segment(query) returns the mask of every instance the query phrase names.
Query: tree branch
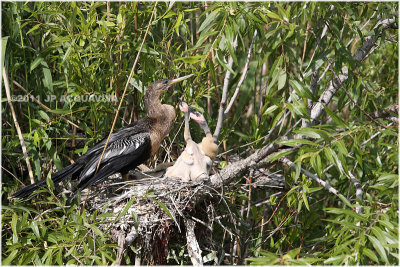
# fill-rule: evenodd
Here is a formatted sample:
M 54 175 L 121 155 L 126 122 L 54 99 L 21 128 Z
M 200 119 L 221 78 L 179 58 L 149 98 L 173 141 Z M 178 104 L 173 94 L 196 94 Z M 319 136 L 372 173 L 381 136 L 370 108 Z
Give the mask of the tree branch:
M 187 246 L 189 255 L 194 266 L 203 266 L 203 262 L 201 254 L 201 250 L 197 241 L 194 230 L 195 224 L 194 220 L 189 219 L 185 219 L 186 232 Z
M 300 169 L 301 173 L 314 180 L 318 183 L 325 187 L 329 192 L 341 198 L 348 199 L 343 195 L 341 193 L 326 182 L 318 177 L 318 176 L 302 168 Z M 278 160 L 280 161 L 286 165 L 294 169 L 296 169 L 296 167 L 294 163 L 285 157 L 281 158 Z
M 218 118 L 216 127 L 213 135 L 214 139 L 214 140 L 218 140 L 219 135 L 222 128 L 223 121 L 224 117 L 224 109 L 227 99 L 227 93 L 231 76 L 231 71 L 227 70 L 225 75 L 223 87 L 222 91 L 222 95 L 218 114 Z M 232 68 L 233 64 L 233 60 L 232 56 L 229 56 L 228 63 L 228 68 Z M 237 41 L 238 36 L 237 35 L 232 45 L 233 46 L 233 50 L 235 53 L 237 46 Z
M 235 90 L 234 94 L 231 99 L 227 107 L 224 112 L 224 118 L 228 114 L 238 94 L 240 88 L 247 74 L 249 68 L 249 64 L 251 55 L 253 48 L 254 42 L 256 38 L 257 34 L 257 30 L 255 30 L 253 36 L 250 47 L 248 53 L 246 61 L 244 68 L 244 70 L 242 74 Z
M 5 67 L 3 65 L 3 80 L 4 82 L 7 99 L 7 101 L 10 107 L 11 112 L 13 117 L 16 130 L 19 138 L 23 153 L 26 163 L 31 183 L 31 185 L 35 183 L 32 169 L 27 152 L 26 145 L 23 138 L 21 129 L 20 128 L 11 99 L 11 95 L 9 85 L 8 78 L 7 76 Z

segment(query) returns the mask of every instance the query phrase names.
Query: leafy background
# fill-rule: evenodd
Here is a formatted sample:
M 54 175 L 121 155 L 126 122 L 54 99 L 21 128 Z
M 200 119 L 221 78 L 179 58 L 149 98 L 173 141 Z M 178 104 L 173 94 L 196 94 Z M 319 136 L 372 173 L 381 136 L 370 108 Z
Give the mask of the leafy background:
M 323 178 L 354 203 L 359 203 L 363 211 L 361 215 L 345 205 L 343 201 L 297 171 L 292 171 L 275 160 L 267 166 L 272 171 L 280 171 L 285 177 L 287 189 L 278 198 L 271 189 L 255 188 L 249 195 L 247 174 L 224 188 L 224 197 L 229 205 L 229 212 L 223 204 L 216 204 L 215 208 L 221 216 L 233 212 L 235 216 L 222 216 L 219 223 L 213 224 L 212 236 L 200 242 L 203 250 L 219 264 L 385 264 L 398 265 L 398 128 L 384 119 L 369 120 L 366 115 L 398 102 L 398 29 L 387 29 L 372 52 L 363 62 L 355 62 L 352 57 L 379 19 L 392 18 L 398 11 L 398 3 L 254 2 L 169 2 L 151 3 L 127 2 L 2 2 L 2 61 L 7 71 L 13 97 L 26 96 L 24 88 L 42 102 L 46 108 L 31 100 L 13 102 L 36 180 L 48 177 L 54 167 L 58 170 L 67 165 L 109 132 L 122 92 L 154 8 L 155 13 L 139 62 L 118 116 L 117 129 L 138 118 L 145 116 L 142 98 L 146 86 L 155 80 L 196 73 L 196 80 L 177 86 L 163 97 L 164 102 L 176 105 L 178 96 L 183 96 L 192 106 L 205 113 L 211 129 L 215 127 L 225 72 L 231 70 L 230 97 L 241 76 L 254 31 L 258 31 L 250 61 L 248 73 L 233 107 L 225 121 L 220 138 L 220 152 L 229 152 L 219 158 L 221 168 L 234 156 L 245 157 L 264 145 L 263 139 L 288 109 L 290 116 L 275 135 L 280 136 L 300 118 L 308 119 L 308 100 L 316 100 L 345 65 L 349 68 L 349 79 L 333 98 L 326 114 L 319 119 L 318 126 L 297 132 L 311 137 L 312 142 L 294 141 L 283 143 L 288 146 L 302 145 L 290 158 L 298 165 Z M 2 88 L 2 265 L 113 264 L 116 257 L 116 246 L 110 239 L 110 233 L 99 230 L 98 226 L 109 214 L 96 214 L 86 216 L 77 203 L 68 204 L 50 191 L 36 200 L 21 203 L 7 200 L 8 196 L 23 184 L 30 183 L 10 109 Z M 158 155 L 149 162 L 150 166 L 173 159 L 183 142 L 182 117 L 178 115 L 172 134 L 166 138 Z M 190 264 L 185 243 L 170 244 L 167 264 Z M 63 96 L 93 95 L 117 97 L 115 102 L 101 101 L 97 102 L 59 101 Z M 362 185 L 363 201 L 356 200 L 356 189 L 345 174 L 350 170 Z M 315 70 L 325 73 L 313 96 L 308 90 L 312 75 Z M 193 125 L 194 140 L 201 140 L 201 131 Z M 295 90 L 300 97 L 289 104 L 287 99 Z M 325 25 L 329 25 L 325 38 L 318 40 Z M 250 203 L 265 203 L 261 205 L 252 205 L 248 212 L 240 212 Z M 379 131 L 378 136 L 364 146 L 360 145 Z M 123 259 L 129 265 L 135 260 L 127 254 Z M 58 101 L 46 101 L 47 95 L 55 95 Z M 231 69 L 227 62 L 229 55 L 234 61 Z M 324 169 L 332 163 L 335 167 L 324 173 Z M 237 35 L 238 41 L 237 50 L 232 45 Z

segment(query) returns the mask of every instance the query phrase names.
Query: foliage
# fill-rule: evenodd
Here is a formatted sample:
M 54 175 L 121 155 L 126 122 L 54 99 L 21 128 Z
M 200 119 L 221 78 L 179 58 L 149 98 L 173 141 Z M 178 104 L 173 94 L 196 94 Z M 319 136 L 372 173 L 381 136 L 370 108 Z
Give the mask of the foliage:
M 75 204 L 68 206 L 66 204 L 66 199 L 59 199 L 53 193 L 47 199 L 38 203 L 33 207 L 16 206 L 12 205 L 6 206 L 2 206 L 3 212 L 2 216 L 3 226 L 3 253 L 2 265 L 27 265 L 31 264 L 38 265 L 63 265 L 70 264 L 91 265 L 95 264 L 100 265 L 108 264 L 114 262 L 116 256 L 115 249 L 116 245 L 110 242 L 110 235 L 101 231 L 98 227 L 99 224 L 103 223 L 104 219 L 113 215 L 104 213 L 100 214 L 96 212 L 89 216 Z M 40 210 L 46 210 L 43 212 L 37 212 Z
M 298 127 L 287 135 L 301 134 L 302 138 L 279 141 L 280 145 L 298 148 L 288 155 L 281 154 L 266 163 L 269 170 L 282 172 L 289 190 L 276 195 L 279 190 L 251 186 L 252 177 L 247 173 L 223 189 L 223 200 L 213 205 L 220 222 L 212 224 L 212 235 L 201 242 L 217 263 L 260 264 L 325 264 L 330 265 L 353 264 L 398 264 L 398 130 L 384 118 L 371 119 L 367 115 L 398 102 L 398 29 L 387 29 L 377 42 L 377 46 L 363 62 L 357 62 L 352 57 L 379 20 L 395 17 L 398 11 L 398 3 L 258 2 L 161 2 L 156 4 L 133 2 L 2 2 L 2 48 L 6 50 L 2 60 L 7 71 L 14 100 L 27 94 L 12 81 L 17 82 L 48 108 L 31 101 L 13 101 L 36 180 L 48 177 L 50 171 L 67 165 L 108 133 L 121 95 L 154 8 L 155 15 L 135 72 L 123 103 L 116 129 L 143 115 L 143 89 L 154 80 L 196 73 L 196 79 L 190 84 L 185 82 L 164 96 L 164 102 L 176 104 L 178 96 L 184 96 L 194 108 L 206 113 L 210 128 L 214 129 L 226 71 L 233 73 L 229 85 L 231 97 L 241 76 L 254 31 L 258 31 L 246 78 L 231 112 L 225 120 L 220 139 L 221 167 L 234 155 L 247 156 L 265 145 L 264 138 L 288 110 L 290 115 L 267 142 L 283 135 L 300 119 L 309 120 L 309 106 L 316 102 L 332 80 L 339 75 L 343 66 L 349 68 L 349 78 L 325 108 L 325 113 L 312 127 Z M 108 233 L 101 232 L 97 226 L 107 214 L 100 214 L 87 217 L 74 201 L 70 206 L 50 192 L 38 200 L 21 203 L 7 201 L 7 197 L 20 186 L 16 178 L 27 184 L 29 179 L 15 127 L 3 89 L 2 122 L 2 239 L 2 264 L 113 264 L 117 254 Z M 172 159 L 170 148 L 174 142 L 182 145 L 183 135 L 179 130 L 183 119 L 178 116 L 172 134 L 166 139 L 158 156 L 150 164 Z M 330 184 L 351 201 L 351 207 L 299 171 L 304 168 Z M 190 264 L 182 244 L 172 244 L 170 262 Z M 296 163 L 296 170 L 290 170 L 276 160 L 284 155 Z M 107 96 L 117 101 L 81 101 L 80 96 Z M 356 189 L 349 176 L 349 171 L 361 184 L 363 199 L 356 199 Z M 321 78 L 315 93 L 309 91 L 311 80 L 317 69 Z M 202 131 L 192 131 L 195 140 L 200 140 Z M 227 65 L 229 55 L 234 61 L 232 68 Z M 378 132 L 379 136 L 362 145 L 365 141 Z M 325 36 L 320 40 L 325 25 L 329 25 Z M 237 35 L 238 49 L 232 46 Z M 47 101 L 49 95 L 54 95 L 56 100 Z M 131 259 L 126 255 L 125 262 L 129 264 Z M 333 168 L 323 171 L 333 163 Z M 361 207 L 361 214 L 354 211 Z

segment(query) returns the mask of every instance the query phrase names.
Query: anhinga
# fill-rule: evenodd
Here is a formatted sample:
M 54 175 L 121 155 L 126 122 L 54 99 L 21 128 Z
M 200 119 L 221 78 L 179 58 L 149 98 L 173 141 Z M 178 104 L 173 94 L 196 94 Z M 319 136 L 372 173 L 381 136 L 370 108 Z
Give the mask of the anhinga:
M 145 108 L 147 113 L 147 117 L 142 118 L 123 128 L 118 131 L 111 134 L 109 141 L 100 165 L 96 173 L 97 166 L 104 148 L 107 138 L 105 138 L 90 149 L 74 163 L 53 174 L 51 178 L 55 185 L 69 177 L 79 180 L 78 189 L 81 190 L 98 183 L 115 173 L 119 172 L 124 175 L 134 168 L 146 161 L 152 155 L 158 151 L 161 142 L 169 133 L 172 127 L 175 116 L 175 111 L 173 106 L 161 103 L 160 96 L 171 86 L 192 76 L 193 74 L 171 80 L 166 79 L 154 82 L 147 87 L 144 97 Z M 34 184 L 22 188 L 15 193 L 11 198 L 26 198 L 41 186 L 46 183 L 46 178 Z
M 217 145 L 213 142 L 213 138 L 210 132 L 207 124 L 202 114 L 199 113 L 190 109 L 186 103 L 181 101 L 180 106 L 181 111 L 184 113 L 185 121 L 184 138 L 186 142 L 186 147 L 173 166 L 167 169 L 165 176 L 174 178 L 178 178 L 187 181 L 198 181 L 207 178 L 212 164 L 212 160 L 216 157 L 218 148 Z M 202 127 L 205 132 L 206 136 L 200 144 L 195 143 L 191 138 L 189 126 L 189 116 L 193 118 Z

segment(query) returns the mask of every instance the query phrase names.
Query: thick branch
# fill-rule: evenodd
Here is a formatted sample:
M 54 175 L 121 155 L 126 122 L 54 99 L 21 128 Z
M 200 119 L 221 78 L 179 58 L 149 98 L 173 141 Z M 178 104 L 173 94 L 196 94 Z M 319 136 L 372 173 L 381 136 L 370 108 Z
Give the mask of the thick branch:
M 324 109 L 324 105 L 327 105 L 331 100 L 333 96 L 340 87 L 340 85 L 347 81 L 348 77 L 348 69 L 345 65 L 342 69 L 342 74 L 339 75 L 338 80 L 335 79 L 330 82 L 327 89 L 325 91 L 321 96 L 319 100 L 313 107 L 311 113 L 311 122 L 315 123 L 316 121 L 321 115 Z M 373 46 L 375 46 L 377 39 L 381 36 L 383 31 L 390 27 L 393 27 L 395 22 L 395 18 L 379 21 L 373 29 L 374 33 L 381 26 L 379 32 L 366 37 L 362 45 L 356 52 L 353 57 L 353 59 L 360 62 L 364 60 Z
M 199 245 L 196 238 L 194 229 L 195 225 L 194 221 L 190 219 L 185 219 L 186 230 L 187 246 L 189 255 L 194 266 L 203 266 L 203 262 Z
M 219 186 L 225 183 L 229 183 L 229 182 L 237 177 L 249 168 L 254 162 L 256 163 L 263 159 L 272 153 L 277 151 L 279 147 L 276 143 L 272 143 L 260 149 L 256 150 L 253 154 L 248 157 L 244 159 L 228 165 L 218 173 L 210 177 L 211 183 L 215 186 Z
M 374 28 L 373 27 L 373 32 L 375 33 L 378 28 L 381 27 L 379 31 L 376 35 L 374 34 L 366 37 L 362 45 L 356 52 L 353 57 L 353 59 L 359 61 L 363 61 L 368 53 L 375 45 L 377 40 L 387 28 L 392 27 L 394 26 L 396 19 L 394 18 L 390 19 L 386 19 L 378 22 Z
M 321 116 L 324 109 L 324 106 L 328 104 L 331 100 L 334 95 L 340 87 L 340 84 L 343 84 L 348 78 L 348 69 L 345 65 L 342 69 L 342 74 L 339 75 L 338 79 L 331 80 L 327 88 L 324 92 L 319 99 L 319 100 L 313 107 L 310 114 L 311 123 L 315 123 L 317 119 Z

